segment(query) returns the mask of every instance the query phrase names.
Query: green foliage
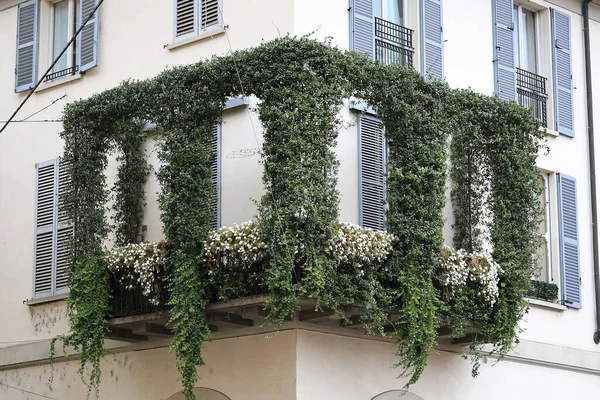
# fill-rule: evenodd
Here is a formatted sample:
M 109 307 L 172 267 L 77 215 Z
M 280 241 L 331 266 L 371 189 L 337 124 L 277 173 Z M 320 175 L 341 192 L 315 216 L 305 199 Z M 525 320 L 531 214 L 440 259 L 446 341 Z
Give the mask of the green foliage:
M 512 349 L 517 339 L 517 324 L 526 311 L 526 303 L 522 298 L 528 294 L 532 272 L 532 255 L 536 253 L 538 225 L 542 211 L 538 200 L 541 189 L 536 168 L 536 159 L 541 147 L 544 134 L 539 129 L 539 122 L 525 109 L 512 102 L 505 102 L 495 97 L 488 97 L 468 91 L 456 91 L 454 104 L 457 108 L 452 138 L 452 154 L 453 204 L 455 212 L 455 246 L 462 246 L 469 251 L 480 250 L 484 243 L 493 249 L 493 259 L 502 266 L 503 272 L 500 288 L 499 299 L 492 312 L 479 326 L 482 332 L 480 343 L 493 343 L 494 351 L 502 356 Z M 478 367 L 478 353 L 474 355 L 474 374 Z
M 532 285 L 527 295 L 528 297 L 540 299 L 548 301 L 555 301 L 558 297 L 558 286 L 555 284 L 542 281 L 533 280 L 531 283 Z
M 480 248 L 488 231 L 495 258 L 507 274 L 484 337 L 505 353 L 515 340 L 515 328 L 524 311 L 522 297 L 527 291 L 534 208 L 532 197 L 536 193 L 535 156 L 540 134 L 531 115 L 517 106 L 427 80 L 410 68 L 381 65 L 355 53 L 347 53 L 310 39 L 285 37 L 208 61 L 168 70 L 147 81 L 126 83 L 66 107 L 64 118 L 65 159 L 69 162 L 73 189 L 64 199 L 75 228 L 72 275 L 74 284 L 85 281 L 89 257 L 99 254 L 108 232 L 105 205 L 108 197 L 103 175 L 109 151 L 119 150 L 121 164 L 115 189 L 116 234 L 120 245 L 142 239 L 143 187 L 148 171 L 140 146 L 145 137 L 137 131 L 142 121 L 153 121 L 161 134 L 159 179 L 162 186 L 160 205 L 167 244 L 165 261 L 173 276 L 170 286 L 175 349 L 187 399 L 193 398 L 192 389 L 197 380 L 196 365 L 202 365 L 201 350 L 210 333 L 203 314 L 210 295 L 208 266 L 202 254 L 212 219 L 209 206 L 216 195 L 212 183 L 210 165 L 215 156 L 206 146 L 213 128 L 220 120 L 227 97 L 253 94 L 261 100 L 258 110 L 264 133 L 263 153 L 265 194 L 260 202 L 258 217 L 267 248 L 265 286 L 268 291 L 269 320 L 278 324 L 297 310 L 299 297 L 317 299 L 317 307 L 328 306 L 342 312 L 344 304 L 363 303 L 370 328 L 382 331 L 390 308 L 400 313 L 392 334 L 398 346 L 399 364 L 411 376 L 409 384 L 419 379 L 435 341 L 438 322 L 445 310 L 432 283 L 443 242 L 442 232 L 448 139 L 452 133 L 454 199 L 457 212 L 457 242 L 470 251 Z M 370 279 L 358 279 L 355 265 L 338 265 L 331 254 L 338 211 L 337 160 L 333 152 L 340 123 L 337 117 L 344 98 L 357 97 L 375 108 L 384 125 L 389 149 L 387 182 L 389 209 L 387 219 L 388 231 L 398 239 L 384 268 L 364 268 Z M 94 367 L 98 364 L 102 346 L 97 329 L 107 318 L 90 310 L 90 326 L 72 320 L 72 331 Z M 90 306 L 80 290 L 71 291 L 72 309 L 86 313 Z M 94 291 L 108 290 L 106 278 L 89 283 Z M 93 342 L 83 342 L 83 336 L 93 328 Z M 92 375 L 91 383 L 97 387 L 99 377 Z

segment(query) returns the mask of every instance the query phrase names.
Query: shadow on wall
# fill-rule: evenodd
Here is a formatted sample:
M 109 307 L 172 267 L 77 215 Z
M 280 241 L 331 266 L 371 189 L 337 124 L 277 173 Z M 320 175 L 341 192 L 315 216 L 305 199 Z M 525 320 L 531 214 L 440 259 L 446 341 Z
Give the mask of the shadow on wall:
M 193 393 L 197 400 L 232 400 L 226 396 L 222 393 L 212 389 L 204 388 L 194 388 Z M 185 400 L 185 395 L 184 397 L 183 392 L 179 392 L 166 400 Z

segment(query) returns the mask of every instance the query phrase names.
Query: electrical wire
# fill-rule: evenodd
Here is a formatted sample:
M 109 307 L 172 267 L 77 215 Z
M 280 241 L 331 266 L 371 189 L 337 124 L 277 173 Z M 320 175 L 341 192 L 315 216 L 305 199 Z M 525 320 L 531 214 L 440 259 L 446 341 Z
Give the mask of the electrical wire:
M 89 15 L 74 34 L 57 57 L 54 60 L 43 75 L 37 82 L 35 86 L 33 87 L 25 98 L 9 118 L 0 129 L 0 134 L 3 132 L 16 115 L 37 89 L 44 79 L 50 72 L 54 67 L 55 65 L 67 50 L 75 40 L 85 26 L 92 18 L 103 2 L 105 0 L 99 0 L 98 3 Z
M 26 120 L 28 121 L 22 120 L 14 121 L 10 121 L 10 123 L 54 123 L 63 122 L 63 120 L 59 120 L 57 119 L 55 120 Z M 0 123 L 6 122 L 8 121 L 0 121 Z
M 57 102 L 67 97 L 67 95 L 65 94 L 59 98 L 56 99 L 51 103 L 45 107 L 39 110 L 25 118 L 17 122 L 23 122 L 45 110 L 53 105 Z

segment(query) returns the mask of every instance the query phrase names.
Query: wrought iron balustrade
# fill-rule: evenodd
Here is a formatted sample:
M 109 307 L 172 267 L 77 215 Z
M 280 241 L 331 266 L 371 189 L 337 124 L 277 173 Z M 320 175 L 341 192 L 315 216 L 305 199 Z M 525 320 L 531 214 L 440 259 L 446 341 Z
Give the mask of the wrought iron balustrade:
M 546 78 L 531 72 L 516 67 L 517 91 L 518 102 L 521 106 L 529 108 L 534 116 L 545 126 L 547 126 L 547 105 Z
M 79 66 L 75 65 L 75 66 L 64 69 L 47 75 L 45 79 L 44 78 L 44 82 L 49 82 L 55 79 L 70 75 L 73 75 L 79 71 Z
M 152 313 L 165 310 L 169 308 L 166 304 L 168 301 L 168 294 L 166 291 L 161 297 L 160 305 L 156 305 L 150 302 L 148 298 L 143 294 L 141 288 L 137 287 L 130 289 L 125 288 L 119 283 L 114 280 L 111 282 L 112 296 L 111 302 L 112 308 L 112 317 L 115 318 L 131 316 Z
M 375 17 L 375 59 L 385 64 L 397 64 L 409 66 L 413 66 L 413 56 L 414 52 L 413 43 L 413 30 L 383 19 Z

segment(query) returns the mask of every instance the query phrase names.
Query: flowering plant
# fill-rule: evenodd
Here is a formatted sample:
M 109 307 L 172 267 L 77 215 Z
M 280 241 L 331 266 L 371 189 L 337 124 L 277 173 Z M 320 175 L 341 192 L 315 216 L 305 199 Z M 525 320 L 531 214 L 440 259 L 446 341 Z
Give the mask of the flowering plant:
M 159 304 L 160 300 L 160 294 L 164 285 L 160 284 L 167 279 L 165 268 L 165 260 L 164 255 L 165 241 L 154 243 L 143 243 L 131 244 L 117 249 L 108 255 L 108 268 L 116 279 L 126 288 L 130 290 L 139 287 L 152 304 Z
M 492 259 L 491 255 L 487 254 L 476 253 L 470 254 L 461 249 L 457 250 L 448 247 L 444 247 L 441 254 L 438 275 L 438 281 L 443 288 L 448 289 L 448 294 L 450 298 L 456 298 L 463 289 L 468 286 L 475 290 L 476 294 L 488 304 L 490 308 L 496 303 L 499 293 L 498 291 L 499 277 L 503 272 L 501 267 Z

